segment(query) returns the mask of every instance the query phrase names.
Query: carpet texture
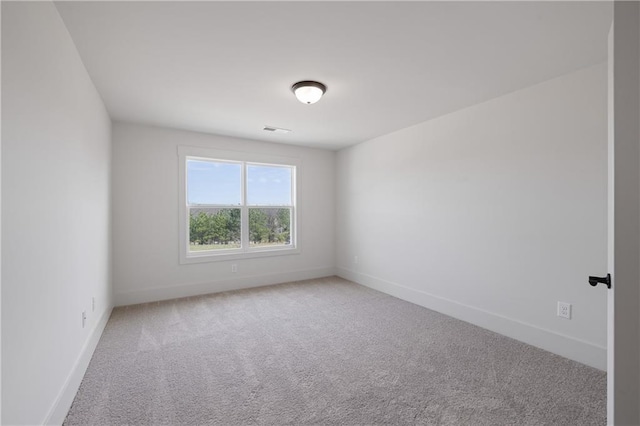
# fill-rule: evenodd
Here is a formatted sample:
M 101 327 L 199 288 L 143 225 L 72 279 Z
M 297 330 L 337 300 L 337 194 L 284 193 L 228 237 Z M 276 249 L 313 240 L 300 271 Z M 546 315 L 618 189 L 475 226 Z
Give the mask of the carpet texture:
M 494 333 L 336 277 L 321 279 L 117 308 L 113 312 L 64 424 L 69 425 L 206 425 L 307 425 L 312 424 L 345 425 L 403 424 L 454 425 L 606 425 L 606 374 L 600 371 Z

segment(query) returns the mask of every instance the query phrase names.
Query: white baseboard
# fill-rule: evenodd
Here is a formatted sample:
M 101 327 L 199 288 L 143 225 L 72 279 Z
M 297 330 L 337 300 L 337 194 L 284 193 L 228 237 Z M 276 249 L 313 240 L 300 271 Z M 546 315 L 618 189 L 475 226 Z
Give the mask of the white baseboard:
M 75 364 L 59 394 L 51 408 L 43 424 L 48 425 L 62 425 L 76 395 L 93 354 L 111 314 L 113 308 L 108 308 L 104 313 L 91 332 L 89 337 L 85 343 Z
M 517 320 L 438 296 L 342 267 L 337 267 L 336 272 L 338 276 L 404 300 L 501 334 L 559 355 L 601 370 L 606 371 L 606 360 L 607 354 L 606 347 L 601 346 Z
M 164 287 L 159 287 L 115 293 L 115 306 L 121 306 L 187 297 L 233 290 L 237 290 L 295 281 L 318 278 L 335 275 L 336 269 L 332 266 L 311 269 L 287 271 L 275 273 L 246 276 L 235 278 L 196 283 L 187 283 Z

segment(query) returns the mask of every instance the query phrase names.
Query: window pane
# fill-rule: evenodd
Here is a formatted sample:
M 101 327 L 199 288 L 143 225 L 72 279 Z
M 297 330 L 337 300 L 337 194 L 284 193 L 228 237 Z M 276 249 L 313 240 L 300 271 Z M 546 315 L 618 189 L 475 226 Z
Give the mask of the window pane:
M 190 208 L 189 215 L 190 222 L 189 231 L 189 252 L 195 252 L 209 250 L 232 249 L 236 249 L 241 247 L 241 209 L 237 208 Z
M 189 205 L 206 204 L 231 205 L 240 205 L 241 201 L 241 164 L 192 160 L 187 160 L 187 199 Z
M 248 185 L 247 201 L 248 205 L 292 205 L 291 187 L 292 168 L 288 167 L 253 165 L 248 165 L 247 174 Z
M 291 244 L 291 209 L 287 208 L 249 208 L 249 231 L 250 247 L 256 247 L 282 245 L 287 245 Z

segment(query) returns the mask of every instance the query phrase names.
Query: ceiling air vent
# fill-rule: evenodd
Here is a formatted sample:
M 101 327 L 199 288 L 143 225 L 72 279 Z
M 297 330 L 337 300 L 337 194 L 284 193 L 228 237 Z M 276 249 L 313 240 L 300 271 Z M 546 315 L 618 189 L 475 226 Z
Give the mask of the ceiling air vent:
M 291 130 L 287 129 L 279 128 L 272 126 L 265 125 L 263 129 L 264 131 L 273 132 L 271 133 L 285 134 L 291 132 Z

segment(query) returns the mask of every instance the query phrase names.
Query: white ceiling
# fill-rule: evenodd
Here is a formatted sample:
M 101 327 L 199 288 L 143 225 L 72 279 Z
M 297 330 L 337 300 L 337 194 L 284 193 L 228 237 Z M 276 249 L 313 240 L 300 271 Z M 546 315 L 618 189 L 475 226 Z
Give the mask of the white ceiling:
M 338 149 L 385 134 L 605 60 L 607 35 L 612 17 L 611 2 L 236 2 L 151 2 L 57 2 L 57 7 L 113 119 L 320 148 Z M 289 89 L 294 82 L 309 79 L 318 80 L 329 87 L 321 102 L 310 106 L 299 103 Z M 284 136 L 262 131 L 264 124 L 294 130 Z

